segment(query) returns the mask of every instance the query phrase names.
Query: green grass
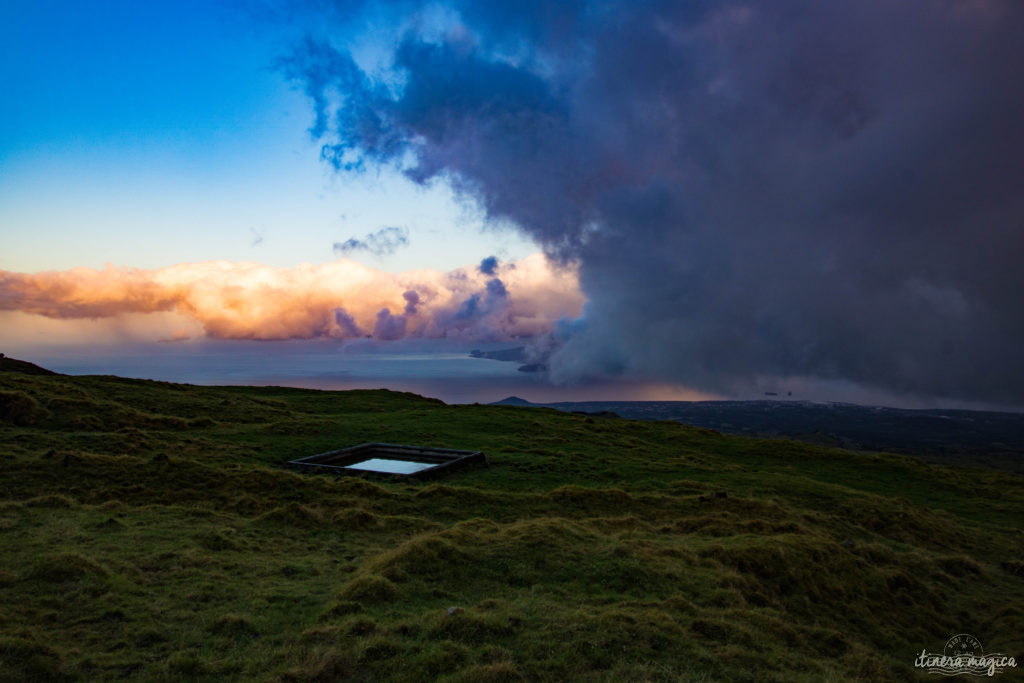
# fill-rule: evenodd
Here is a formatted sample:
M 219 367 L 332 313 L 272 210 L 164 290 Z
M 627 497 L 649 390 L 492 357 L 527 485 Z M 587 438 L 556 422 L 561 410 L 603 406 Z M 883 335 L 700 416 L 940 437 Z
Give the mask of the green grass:
M 737 438 L 676 424 L 593 419 L 544 409 L 447 405 L 413 395 L 382 391 L 324 392 L 280 388 L 200 387 L 106 377 L 72 377 L 0 372 L 0 680 L 109 679 L 420 680 L 902 680 L 914 677 L 913 660 L 922 649 L 939 650 L 954 633 L 972 633 L 989 650 L 1024 655 L 1024 479 L 994 472 L 929 466 L 907 457 L 853 453 L 786 441 Z M 483 451 L 489 464 L 430 484 L 299 475 L 281 466 L 288 459 L 374 440 Z

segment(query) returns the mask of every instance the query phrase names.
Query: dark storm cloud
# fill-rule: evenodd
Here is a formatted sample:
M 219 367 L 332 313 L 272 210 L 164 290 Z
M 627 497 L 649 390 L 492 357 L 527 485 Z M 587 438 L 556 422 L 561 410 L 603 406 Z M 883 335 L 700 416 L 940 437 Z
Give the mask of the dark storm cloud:
M 496 274 L 498 263 L 498 259 L 494 256 L 489 256 L 482 260 L 478 267 L 480 272 L 483 274 L 492 276 Z
M 333 249 L 337 254 L 348 255 L 353 252 L 362 251 L 378 256 L 392 255 L 398 248 L 408 245 L 408 229 L 398 227 L 385 227 L 360 239 L 354 237 L 342 242 L 334 242 Z
M 421 298 L 418 292 L 414 290 L 408 290 L 403 293 L 403 298 L 405 299 L 406 303 L 404 311 L 405 315 L 415 315 L 417 311 L 417 307 L 421 300 Z
M 363 336 L 363 332 L 360 329 L 353 316 L 347 312 L 344 308 L 339 307 L 334 310 L 335 319 L 339 328 L 343 331 L 345 338 L 354 338 Z
M 404 315 L 392 315 L 389 309 L 385 308 L 378 313 L 373 334 L 374 338 L 381 340 L 396 340 L 405 337 L 407 321 Z
M 669 2 L 454 2 L 449 26 L 431 25 L 412 3 L 394 4 L 394 25 L 409 26 L 393 52 L 393 78 L 363 73 L 330 30 L 303 45 L 288 64 L 317 107 L 314 131 L 324 142 L 324 156 L 343 169 L 393 162 L 419 183 L 441 177 L 480 202 L 490 217 L 516 224 L 559 259 L 578 262 L 588 304 L 581 319 L 561 327 L 549 363 L 556 378 L 620 372 L 659 376 L 705 389 L 729 391 L 766 378 L 842 380 L 896 392 L 1019 402 L 1024 400 L 1023 307 L 1024 200 L 1024 4 L 1016 0 L 673 1 Z
M 508 297 L 508 292 L 503 282 L 497 278 L 493 278 L 486 283 L 486 290 L 489 297 L 493 299 L 506 298 Z

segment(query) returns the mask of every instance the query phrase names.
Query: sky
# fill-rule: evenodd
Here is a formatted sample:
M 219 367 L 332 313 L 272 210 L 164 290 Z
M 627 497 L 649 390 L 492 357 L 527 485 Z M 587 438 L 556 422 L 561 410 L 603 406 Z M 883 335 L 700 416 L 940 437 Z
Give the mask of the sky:
M 1014 0 L 802 0 L 479 2 L 229 0 L 224 2 L 6 3 L 0 11 L 0 237 L 0 347 L 66 371 L 113 372 L 193 382 L 275 380 L 330 387 L 370 381 L 460 400 L 495 400 L 519 390 L 550 398 L 754 398 L 770 391 L 804 399 L 1019 409 L 1023 404 L 1024 228 L 1024 5 Z M 520 346 L 546 373 L 518 373 L 514 364 L 461 358 L 469 349 Z
M 475 206 L 456 200 L 442 182 L 435 188 L 420 187 L 387 168 L 341 178 L 320 161 L 318 142 L 309 135 L 312 110 L 301 90 L 276 68 L 296 28 L 269 26 L 243 5 L 212 2 L 44 2 L 3 4 L 0 38 L 3 42 L 0 81 L 6 103 L 0 110 L 0 217 L 4 240 L 0 269 L 19 272 L 105 266 L 156 268 L 187 262 L 250 260 L 279 267 L 333 260 L 333 245 L 392 226 L 409 231 L 411 247 L 384 259 L 364 253 L 366 263 L 393 272 L 426 268 L 446 270 L 475 263 L 494 253 L 513 259 L 538 251 L 536 245 L 512 231 L 486 230 Z

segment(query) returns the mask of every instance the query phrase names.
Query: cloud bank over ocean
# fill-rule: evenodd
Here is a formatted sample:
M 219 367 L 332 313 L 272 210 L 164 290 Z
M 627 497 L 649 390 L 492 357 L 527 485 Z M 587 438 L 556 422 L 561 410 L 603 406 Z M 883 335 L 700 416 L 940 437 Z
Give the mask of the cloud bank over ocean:
M 137 337 L 146 325 L 138 322 L 138 314 L 173 314 L 198 326 L 203 336 L 218 339 L 278 340 L 323 338 L 396 340 L 406 338 L 441 338 L 465 341 L 502 341 L 542 335 L 553 330 L 559 319 L 578 315 L 584 302 L 573 268 L 555 267 L 540 254 L 514 262 L 497 264 L 489 274 L 473 266 L 445 273 L 428 270 L 392 274 L 345 259 L 318 265 L 305 264 L 292 268 L 275 268 L 254 263 L 220 261 L 177 265 L 156 270 L 108 268 L 101 270 L 85 268 L 29 274 L 0 271 L 0 310 L 62 320 L 116 320 L 135 315 Z M 177 330 L 167 341 L 185 340 L 190 334 Z M 31 327 L 31 318 L 22 315 L 20 326 Z

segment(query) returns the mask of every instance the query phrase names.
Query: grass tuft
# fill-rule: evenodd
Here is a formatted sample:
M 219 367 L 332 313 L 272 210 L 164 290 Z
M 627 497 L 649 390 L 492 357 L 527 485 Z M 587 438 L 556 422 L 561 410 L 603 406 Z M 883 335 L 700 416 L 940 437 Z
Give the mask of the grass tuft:
M 342 529 L 359 530 L 364 530 L 373 528 L 379 525 L 380 519 L 373 513 L 361 508 L 350 508 L 339 511 L 333 515 L 331 520 L 332 524 Z
M 363 574 L 348 582 L 339 594 L 340 599 L 351 601 L 366 605 L 390 601 L 396 597 L 398 593 L 396 586 L 386 578 L 379 576 Z
M 104 579 L 110 576 L 110 571 L 98 563 L 78 553 L 58 553 L 44 556 L 36 564 L 29 574 L 29 578 L 42 581 L 55 583 L 77 581 L 89 578 Z
M 292 502 L 285 505 L 276 507 L 262 516 L 260 520 L 274 523 L 300 527 L 314 527 L 323 525 L 325 521 L 324 515 L 320 510 L 297 503 Z
M 55 494 L 46 494 L 48 495 L 36 496 L 25 501 L 25 505 L 29 507 L 33 507 L 59 509 L 69 509 L 76 506 L 76 502 L 71 498 L 65 495 Z
M 210 627 L 211 632 L 218 635 L 235 637 L 240 636 L 255 637 L 259 636 L 259 632 L 253 624 L 246 618 L 237 614 L 227 614 L 222 616 L 212 623 Z
M 45 408 L 33 397 L 21 391 L 0 390 L 0 422 L 5 422 L 20 426 L 30 426 L 39 424 L 50 417 L 50 411 Z
M 22 636 L 20 637 L 0 637 L 0 680 L 15 681 L 52 681 L 66 680 L 68 676 L 64 673 L 62 658 L 57 651 L 32 639 Z

